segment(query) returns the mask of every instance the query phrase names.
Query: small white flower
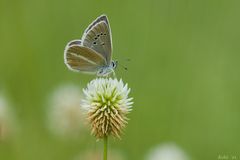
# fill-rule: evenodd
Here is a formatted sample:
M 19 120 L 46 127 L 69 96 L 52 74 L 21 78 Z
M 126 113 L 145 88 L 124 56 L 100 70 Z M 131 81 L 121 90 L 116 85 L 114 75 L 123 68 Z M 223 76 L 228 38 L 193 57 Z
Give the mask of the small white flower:
M 49 126 L 51 130 L 54 134 L 67 137 L 67 136 L 71 137 L 79 135 L 79 134 L 82 130 L 84 125 L 83 120 L 83 114 L 81 110 L 80 103 L 82 96 L 82 95 L 78 86 L 72 85 L 64 85 L 66 86 L 61 86 L 54 91 L 50 98 L 50 104 L 48 112 Z
M 133 102 L 132 101 L 133 98 L 129 98 L 128 95 L 130 91 L 127 84 L 124 84 L 122 80 L 113 79 L 109 78 L 98 78 L 91 81 L 83 91 L 86 96 L 82 103 L 82 107 L 87 113 L 87 117 L 91 124 L 92 132 L 93 135 L 98 138 L 102 138 L 106 136 L 112 135 L 119 138 L 123 128 L 126 126 L 128 118 L 126 116 L 131 110 Z
M 156 147 L 150 151 L 146 158 L 146 160 L 190 160 L 189 158 L 184 151 L 175 144 L 173 143 L 164 143 L 166 144 L 162 144 Z
M 74 158 L 74 160 L 100 160 L 102 156 L 102 152 L 100 150 L 96 149 L 94 151 L 90 150 L 85 151 L 80 153 L 77 157 Z M 125 154 L 121 150 L 111 149 L 107 152 L 109 153 L 108 158 L 110 160 L 125 160 L 127 159 Z
M 0 95 L 0 141 L 3 140 L 7 139 L 8 138 L 12 135 L 15 130 L 16 129 L 14 124 L 15 124 L 14 122 L 13 113 L 8 103 L 7 104 L 7 100 L 4 98 L 5 97 Z

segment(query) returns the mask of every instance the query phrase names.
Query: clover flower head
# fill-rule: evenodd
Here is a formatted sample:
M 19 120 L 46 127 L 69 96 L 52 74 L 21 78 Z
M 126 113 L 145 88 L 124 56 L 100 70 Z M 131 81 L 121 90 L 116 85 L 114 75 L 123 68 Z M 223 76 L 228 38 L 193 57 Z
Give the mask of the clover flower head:
M 9 138 L 13 135 L 16 130 L 14 114 L 13 111 L 6 98 L 0 94 L 0 142 Z
M 87 150 L 82 152 L 73 159 L 75 160 L 97 160 L 101 159 L 102 154 L 100 150 L 98 149 L 97 149 L 93 151 L 91 150 Z M 110 149 L 109 152 L 109 159 L 112 160 L 126 160 L 127 157 L 126 156 L 121 150 L 114 149 Z
M 50 97 L 49 101 L 48 114 L 48 124 L 50 129 L 53 133 L 62 137 L 76 137 L 80 134 L 81 134 L 84 129 L 83 116 L 81 109 L 79 105 L 82 97 L 82 95 L 79 89 L 78 88 L 80 87 L 71 84 L 67 84 L 57 88 L 52 94 Z
M 151 150 L 148 154 L 146 158 L 146 160 L 190 160 L 190 159 L 186 153 L 178 146 L 174 143 L 172 142 L 168 142 L 170 143 L 164 143 L 157 146 Z
M 122 80 L 120 80 L 109 78 L 96 78 L 90 82 L 87 86 L 87 88 L 83 90 L 85 97 L 81 106 L 85 110 L 87 114 L 87 118 L 90 122 L 92 131 L 90 132 L 97 138 L 103 138 L 106 136 L 112 135 L 115 137 L 120 138 L 123 129 L 126 125 L 128 120 L 127 115 L 131 110 L 133 102 L 132 101 L 133 98 L 129 98 L 128 95 L 130 93 L 130 89 L 127 84 L 124 84 Z

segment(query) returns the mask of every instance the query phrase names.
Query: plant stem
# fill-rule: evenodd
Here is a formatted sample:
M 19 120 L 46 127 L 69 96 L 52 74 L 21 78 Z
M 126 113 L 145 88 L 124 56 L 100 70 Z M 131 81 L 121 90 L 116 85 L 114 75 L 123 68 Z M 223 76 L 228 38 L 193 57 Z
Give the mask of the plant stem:
M 104 138 L 104 147 L 103 156 L 103 160 L 107 160 L 107 155 L 108 153 L 107 149 L 108 151 L 108 138 L 106 135 Z

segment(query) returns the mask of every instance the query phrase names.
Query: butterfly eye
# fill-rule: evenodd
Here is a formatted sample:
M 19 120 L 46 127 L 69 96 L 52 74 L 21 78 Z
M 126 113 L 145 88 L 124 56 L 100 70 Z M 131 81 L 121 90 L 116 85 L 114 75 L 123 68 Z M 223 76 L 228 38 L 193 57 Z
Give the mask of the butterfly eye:
M 112 62 L 112 67 L 115 68 L 116 66 L 115 62 L 113 60 Z

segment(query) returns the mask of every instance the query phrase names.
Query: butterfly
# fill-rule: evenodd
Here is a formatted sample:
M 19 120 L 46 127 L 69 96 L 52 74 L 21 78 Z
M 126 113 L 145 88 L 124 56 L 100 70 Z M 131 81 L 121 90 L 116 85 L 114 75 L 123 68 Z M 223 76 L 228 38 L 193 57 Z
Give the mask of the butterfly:
M 75 71 L 84 73 L 95 74 L 98 76 L 106 76 L 110 74 L 110 73 L 114 73 L 114 70 L 117 66 L 117 61 L 112 60 L 112 39 L 111 30 L 108 19 L 106 15 L 101 15 L 89 25 L 87 29 L 85 30 L 81 40 L 73 40 L 68 43 L 65 48 L 64 53 L 64 62 L 69 69 Z

